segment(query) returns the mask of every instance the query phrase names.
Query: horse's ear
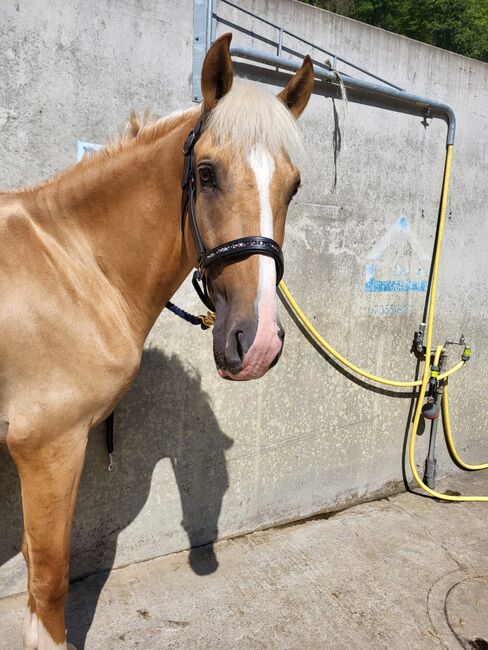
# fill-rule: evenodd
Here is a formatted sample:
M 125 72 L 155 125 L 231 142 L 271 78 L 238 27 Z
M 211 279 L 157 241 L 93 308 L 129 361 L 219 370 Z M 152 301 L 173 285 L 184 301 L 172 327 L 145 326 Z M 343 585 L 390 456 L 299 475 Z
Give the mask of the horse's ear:
M 208 111 L 214 108 L 220 98 L 224 96 L 231 88 L 233 80 L 233 67 L 229 49 L 232 37 L 232 33 L 226 33 L 218 38 L 211 46 L 207 52 L 202 68 L 201 79 L 201 85 L 204 104 L 204 109 Z
M 313 65 L 310 56 L 306 55 L 301 67 L 290 80 L 285 88 L 278 94 L 278 98 L 287 106 L 296 120 L 301 115 L 308 102 L 314 87 L 314 76 Z

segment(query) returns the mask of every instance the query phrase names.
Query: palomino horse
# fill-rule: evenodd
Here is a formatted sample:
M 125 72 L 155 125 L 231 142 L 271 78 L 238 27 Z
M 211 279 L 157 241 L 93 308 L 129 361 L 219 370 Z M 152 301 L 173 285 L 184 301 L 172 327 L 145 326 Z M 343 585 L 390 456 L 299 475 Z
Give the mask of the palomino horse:
M 0 286 L 2 298 L 0 352 L 0 434 L 17 466 L 21 482 L 24 520 L 23 552 L 28 570 L 28 601 L 24 626 L 24 648 L 46 650 L 67 648 L 64 613 L 67 590 L 71 523 L 89 429 L 107 417 L 131 383 L 139 366 L 144 340 L 164 306 L 194 265 L 201 267 L 207 299 L 215 305 L 214 354 L 220 376 L 235 380 L 259 378 L 272 366 L 282 350 L 283 331 L 277 319 L 275 286 L 287 207 L 299 184 L 299 174 L 289 155 L 298 140 L 295 119 L 303 112 L 314 86 L 313 68 L 309 57 L 277 98 L 250 84 L 234 84 L 228 33 L 210 47 L 202 69 L 203 105 L 146 125 L 133 120 L 121 141 L 37 187 L 0 194 L 0 228 L 2 244 Z M 191 178 L 184 192 L 186 219 L 181 220 L 181 177 Z M 181 152 L 184 142 L 187 150 L 185 174 Z

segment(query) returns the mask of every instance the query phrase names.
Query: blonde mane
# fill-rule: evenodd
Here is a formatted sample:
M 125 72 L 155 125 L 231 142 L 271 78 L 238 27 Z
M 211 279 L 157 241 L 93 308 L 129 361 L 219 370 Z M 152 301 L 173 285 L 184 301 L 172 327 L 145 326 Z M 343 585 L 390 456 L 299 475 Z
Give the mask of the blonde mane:
M 230 140 L 234 147 L 249 152 L 255 145 L 261 145 L 273 153 L 283 151 L 291 156 L 302 151 L 302 144 L 296 122 L 291 113 L 279 99 L 258 85 L 240 81 L 234 83 L 231 91 L 222 98 L 208 116 L 206 128 L 210 131 L 219 144 Z
M 234 81 L 232 88 L 218 103 L 206 118 L 205 130 L 209 131 L 217 143 L 231 142 L 235 149 L 247 154 L 256 145 L 262 145 L 273 154 L 283 152 L 291 158 L 306 159 L 296 122 L 291 113 L 279 99 L 256 84 L 242 81 Z M 105 159 L 110 159 L 127 148 L 143 144 L 150 144 L 162 138 L 193 115 L 195 119 L 202 109 L 199 104 L 187 109 L 176 111 L 162 118 L 152 119 L 147 111 L 140 116 L 133 110 L 117 140 L 108 143 L 101 149 L 86 156 L 75 165 L 34 186 L 10 190 L 1 194 L 13 194 L 31 191 L 64 179 L 70 179 L 77 170 L 101 163 Z
M 107 148 L 114 150 L 132 142 L 137 141 L 145 143 L 151 143 L 163 137 L 172 130 L 177 127 L 192 114 L 195 114 L 195 119 L 200 110 L 200 106 L 193 106 L 188 109 L 178 110 L 164 117 L 156 119 L 151 119 L 147 110 L 144 114 L 139 115 L 133 110 L 130 115 L 127 123 L 123 129 L 119 139 L 115 144 Z
M 283 152 L 291 158 L 298 157 L 305 160 L 303 147 L 295 119 L 282 102 L 273 95 L 255 84 L 235 80 L 232 88 L 217 104 L 207 117 L 205 127 L 210 132 L 217 143 L 231 142 L 234 148 L 246 154 L 256 145 L 262 145 L 273 154 Z M 9 190 L 2 194 L 13 194 L 34 191 L 42 187 L 64 179 L 70 179 L 77 170 L 95 165 L 113 157 L 127 148 L 141 144 L 150 144 L 162 138 L 194 114 L 195 119 L 201 111 L 201 105 L 196 105 L 184 110 L 178 110 L 162 118 L 152 119 L 147 111 L 141 115 L 132 111 L 117 140 L 107 143 L 103 148 L 91 153 L 73 166 L 32 187 Z
M 240 149 L 247 153 L 256 145 L 261 145 L 273 153 L 283 151 L 289 155 L 302 151 L 302 143 L 295 119 L 280 100 L 257 85 L 244 82 L 234 82 L 232 89 L 223 97 L 209 114 L 206 120 L 205 129 L 211 133 L 215 141 L 219 144 L 230 141 L 236 149 Z M 198 105 L 189 109 L 173 113 L 163 118 L 152 121 L 147 113 L 141 117 L 132 112 L 118 142 L 104 150 L 110 155 L 126 145 L 135 142 L 151 143 L 162 137 L 175 128 L 191 114 L 197 115 L 201 109 Z

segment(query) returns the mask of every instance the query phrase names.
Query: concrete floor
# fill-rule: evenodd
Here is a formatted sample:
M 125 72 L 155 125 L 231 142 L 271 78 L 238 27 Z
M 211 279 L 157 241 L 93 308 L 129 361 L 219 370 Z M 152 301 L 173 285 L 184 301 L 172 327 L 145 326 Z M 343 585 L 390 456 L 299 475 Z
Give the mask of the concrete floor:
M 72 584 L 68 609 L 68 627 L 71 639 L 81 649 L 200 649 L 217 650 L 379 649 L 488 648 L 488 504 L 445 504 L 406 493 L 390 498 L 358 506 L 333 515 L 216 544 L 213 551 L 207 548 L 178 554 L 116 570 L 108 576 L 94 576 Z M 11 650 L 22 647 L 19 640 L 25 595 L 0 600 L 0 649 Z M 453 479 L 449 483 L 465 493 L 488 494 L 488 474 Z

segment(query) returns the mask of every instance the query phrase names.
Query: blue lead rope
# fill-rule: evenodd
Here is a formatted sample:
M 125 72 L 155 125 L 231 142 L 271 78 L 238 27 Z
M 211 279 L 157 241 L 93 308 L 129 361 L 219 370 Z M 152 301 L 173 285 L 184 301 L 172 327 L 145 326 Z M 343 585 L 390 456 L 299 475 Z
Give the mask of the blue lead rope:
M 168 309 L 176 315 L 193 325 L 199 325 L 202 330 L 207 330 L 214 324 L 215 314 L 209 312 L 205 315 L 194 316 L 173 303 L 169 301 L 166 305 L 167 310 Z

